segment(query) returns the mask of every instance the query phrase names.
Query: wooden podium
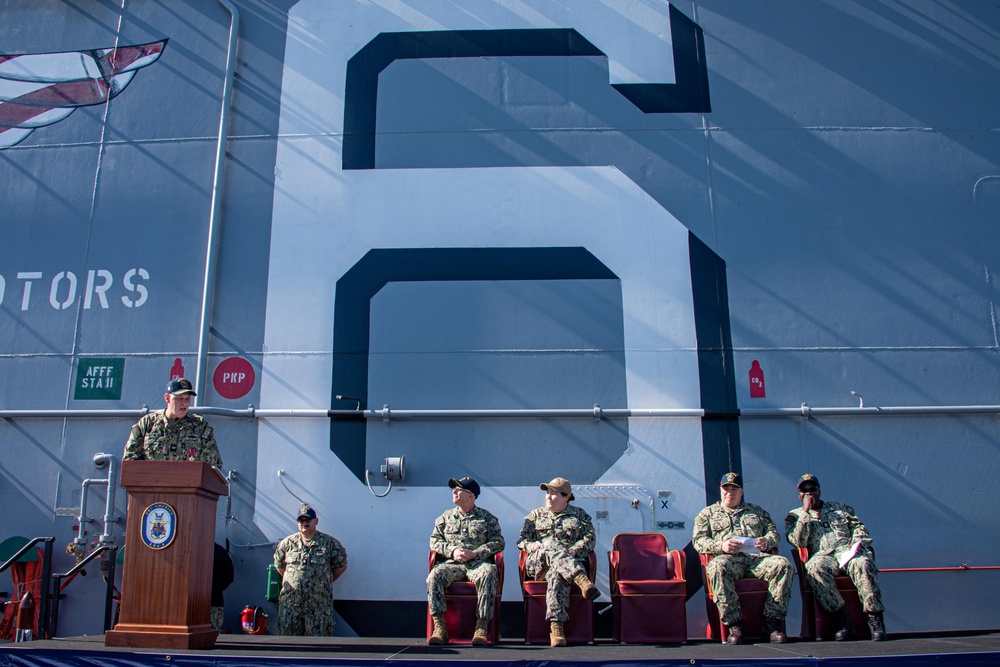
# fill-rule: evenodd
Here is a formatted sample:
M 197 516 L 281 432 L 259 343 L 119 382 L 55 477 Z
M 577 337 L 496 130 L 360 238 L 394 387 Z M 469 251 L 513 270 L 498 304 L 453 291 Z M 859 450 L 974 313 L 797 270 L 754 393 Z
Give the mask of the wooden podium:
M 140 648 L 195 649 L 213 647 L 218 634 L 210 625 L 210 614 L 216 506 L 219 496 L 227 493 L 228 483 L 218 470 L 202 462 L 123 461 L 121 471 L 121 486 L 128 490 L 128 508 L 119 623 L 105 634 L 105 646 Z

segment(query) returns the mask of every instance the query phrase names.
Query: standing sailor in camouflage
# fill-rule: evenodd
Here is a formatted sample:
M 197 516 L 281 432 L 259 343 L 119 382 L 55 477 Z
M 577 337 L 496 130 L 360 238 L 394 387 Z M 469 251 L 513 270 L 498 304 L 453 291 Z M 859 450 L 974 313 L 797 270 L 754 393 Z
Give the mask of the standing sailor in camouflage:
M 886 640 L 883 616 L 884 609 L 881 598 L 874 552 L 871 547 L 872 539 L 852 507 L 840 503 L 821 501 L 819 480 L 813 475 L 806 473 L 799 479 L 798 494 L 803 506 L 791 510 L 785 520 L 786 539 L 794 547 L 807 547 L 810 558 L 804 563 L 805 575 L 820 605 L 834 616 L 839 628 L 835 635 L 837 642 L 848 638 L 851 632 L 850 618 L 844 609 L 844 603 L 833 578 L 846 572 L 856 586 L 868 619 L 872 641 Z M 841 566 L 842 558 L 848 560 Z
M 201 417 L 188 412 L 192 396 L 197 396 L 190 381 L 183 377 L 169 381 L 164 398 L 167 408 L 144 416 L 132 427 L 122 460 L 197 461 L 201 461 L 221 469 L 222 461 L 212 429 Z
M 306 504 L 300 508 L 298 519 L 298 532 L 287 537 L 280 542 L 274 554 L 274 567 L 283 578 L 278 604 L 278 634 L 289 636 L 333 636 L 333 582 L 339 578 L 347 568 L 347 552 L 338 540 L 317 530 L 318 519 L 315 510 Z
M 431 645 L 448 644 L 448 635 L 445 623 L 446 600 L 445 591 L 452 582 L 473 581 L 477 594 L 477 617 L 472 646 L 487 646 L 487 627 L 494 614 L 499 578 L 493 555 L 502 551 L 505 545 L 498 520 L 493 514 L 475 505 L 480 493 L 480 485 L 470 477 L 449 480 L 454 507 L 437 518 L 430 540 L 430 548 L 436 552 L 438 561 L 427 577 L 428 602 L 433 624 L 433 632 L 427 643 Z
M 743 491 L 741 474 L 729 472 L 720 479 L 721 500 L 703 509 L 696 517 L 693 535 L 693 547 L 700 553 L 713 555 L 705 570 L 714 595 L 721 621 L 728 628 L 728 644 L 743 644 L 742 612 L 735 588 L 735 580 L 748 575 L 768 583 L 768 595 L 764 606 L 765 632 L 771 642 L 782 643 L 787 641 L 784 626 L 792 584 L 792 566 L 786 558 L 768 553 L 779 545 L 780 539 L 777 529 L 769 514 L 759 506 L 743 502 Z
M 550 621 L 550 646 L 566 646 L 564 623 L 568 618 L 570 585 L 577 584 L 586 599 L 593 600 L 600 596 L 600 592 L 588 576 L 589 554 L 593 550 L 596 539 L 591 518 L 584 509 L 567 504 L 574 499 L 570 482 L 558 476 L 550 482 L 540 484 L 540 489 L 546 491 L 545 506 L 534 510 L 526 517 L 519 537 L 518 548 L 527 553 L 525 568 L 528 577 L 539 578 L 543 573 L 547 582 L 546 603 L 546 619 Z

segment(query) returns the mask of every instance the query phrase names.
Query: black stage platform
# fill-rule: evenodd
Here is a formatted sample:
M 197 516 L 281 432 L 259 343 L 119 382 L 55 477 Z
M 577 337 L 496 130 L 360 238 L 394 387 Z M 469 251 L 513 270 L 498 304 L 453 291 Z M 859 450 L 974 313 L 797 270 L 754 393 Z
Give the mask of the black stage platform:
M 105 649 L 102 637 L 79 637 L 0 645 L 0 667 L 125 667 L 147 665 L 162 667 L 234 667 L 269 665 L 284 667 L 316 665 L 377 667 L 380 663 L 401 667 L 400 663 L 417 662 L 423 667 L 439 661 L 475 663 L 509 663 L 524 667 L 570 667 L 575 664 L 642 665 L 729 665 L 744 664 L 795 667 L 808 665 L 921 667 L 957 665 L 963 667 L 1000 665 L 1000 631 L 991 631 L 890 636 L 888 641 L 876 643 L 868 641 L 835 642 L 791 641 L 785 645 L 758 644 L 732 647 L 699 639 L 682 645 L 624 645 L 600 641 L 592 645 L 557 648 L 524 644 L 515 639 L 502 641 L 498 646 L 476 648 L 465 646 L 430 647 L 413 638 L 290 638 L 274 636 L 222 635 L 213 650 Z

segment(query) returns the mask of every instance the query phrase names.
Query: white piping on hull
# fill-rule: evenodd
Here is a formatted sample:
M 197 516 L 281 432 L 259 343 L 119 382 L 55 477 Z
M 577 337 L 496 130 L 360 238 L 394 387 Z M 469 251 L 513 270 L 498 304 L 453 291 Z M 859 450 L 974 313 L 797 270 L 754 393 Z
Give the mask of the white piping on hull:
M 258 409 L 251 406 L 245 409 L 205 407 L 190 408 L 196 414 L 252 419 L 353 417 L 374 420 L 440 419 L 553 418 L 587 418 L 599 420 L 603 418 L 674 417 L 700 417 L 709 419 L 798 417 L 805 419 L 815 416 L 884 416 L 917 415 L 991 414 L 1000 413 L 1000 405 L 903 406 L 861 407 L 811 407 L 804 403 L 795 408 L 745 409 L 726 411 L 705 410 L 696 408 L 576 409 L 418 410 L 390 410 L 386 408 L 373 410 L 273 409 Z M 0 410 L 0 419 L 37 418 L 138 418 L 150 412 L 148 408 L 137 410 L 19 410 L 13 409 Z
M 207 361 L 207 349 L 211 320 L 217 257 L 219 219 L 221 215 L 222 181 L 230 120 L 231 116 L 232 94 L 239 29 L 239 12 L 229 0 L 218 0 L 231 14 L 231 22 L 226 64 L 226 71 L 220 116 L 215 165 L 212 187 L 212 199 L 206 246 L 205 269 L 195 381 L 195 385 L 199 394 L 205 391 L 205 368 Z M 197 397 L 191 402 L 197 405 Z
M 113 513 L 115 505 L 115 491 L 118 485 L 117 474 L 116 458 L 113 454 L 100 453 L 94 456 L 93 461 L 98 468 L 108 465 L 108 473 L 106 478 L 99 478 L 83 479 L 81 489 L 81 501 L 78 522 L 78 536 L 74 539 L 74 543 L 81 548 L 86 545 L 85 532 L 85 524 L 95 520 L 87 515 L 88 487 L 93 484 L 106 486 L 105 511 L 103 522 L 103 532 L 99 538 L 102 545 L 114 542 L 114 538 L 109 529 L 109 524 L 119 521 L 119 517 Z

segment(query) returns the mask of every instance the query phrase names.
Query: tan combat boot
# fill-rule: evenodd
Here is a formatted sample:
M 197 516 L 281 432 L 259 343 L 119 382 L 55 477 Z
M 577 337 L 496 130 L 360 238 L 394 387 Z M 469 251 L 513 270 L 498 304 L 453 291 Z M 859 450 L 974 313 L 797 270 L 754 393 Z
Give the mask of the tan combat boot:
M 472 640 L 472 646 L 487 646 L 488 640 L 487 630 L 489 621 L 477 618 L 474 634 Z
M 599 590 L 585 574 L 579 574 L 574 579 L 574 583 L 580 588 L 583 595 L 587 600 L 596 600 L 601 594 Z
M 555 621 L 550 621 L 550 646 L 555 647 L 566 646 L 567 644 L 564 632 L 564 626 L 563 622 Z
M 431 637 L 427 641 L 427 645 L 443 645 L 448 644 L 449 638 L 445 623 L 445 613 L 432 614 L 433 630 Z

